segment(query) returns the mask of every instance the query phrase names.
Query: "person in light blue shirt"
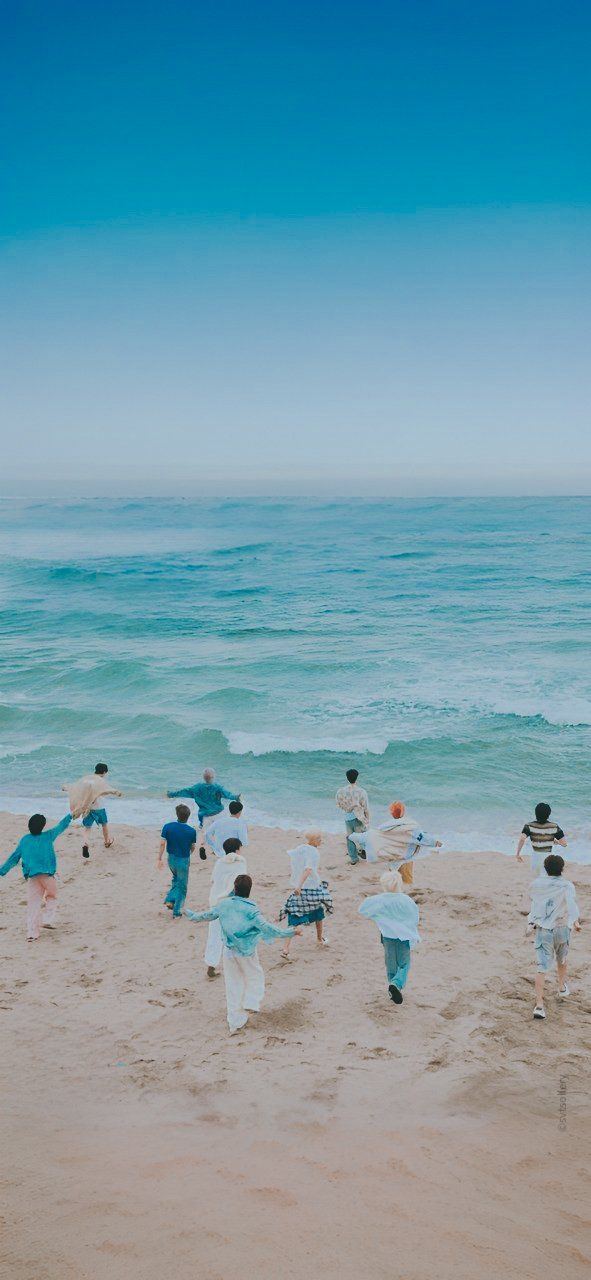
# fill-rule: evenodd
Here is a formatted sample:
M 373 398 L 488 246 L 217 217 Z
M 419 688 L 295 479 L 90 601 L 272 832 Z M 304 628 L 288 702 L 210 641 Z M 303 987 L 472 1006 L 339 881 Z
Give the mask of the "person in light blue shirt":
M 27 941 L 37 941 L 40 935 L 40 927 L 54 928 L 57 906 L 57 890 L 55 878 L 57 864 L 54 842 L 71 823 L 73 816 L 69 813 L 55 826 L 46 830 L 46 817 L 41 814 L 33 814 L 28 823 L 29 833 L 21 838 L 15 850 L 0 867 L 0 876 L 4 876 L 21 862 L 23 876 L 27 883 Z
M 406 984 L 410 966 L 411 948 L 420 941 L 418 932 L 419 912 L 418 906 L 411 897 L 403 892 L 403 881 L 399 872 L 391 868 L 380 877 L 380 883 L 384 892 L 367 898 L 359 908 L 359 914 L 374 921 L 380 930 L 383 947 L 390 999 L 397 1005 L 403 1002 L 402 992 Z
M 171 885 L 164 903 L 172 912 L 172 918 L 181 918 L 187 891 L 191 855 L 196 845 L 197 835 L 195 828 L 189 825 L 190 810 L 188 806 L 181 804 L 176 806 L 177 821 L 167 822 L 162 828 L 159 854 L 157 866 L 160 871 L 163 867 L 163 856 L 166 848 L 168 859 L 168 864 L 172 877 Z
M 200 843 L 199 856 L 203 860 L 207 857 L 204 845 L 204 831 L 214 817 L 222 812 L 224 799 L 231 801 L 235 801 L 240 799 L 239 795 L 230 792 L 215 782 L 215 775 L 213 769 L 207 768 L 203 771 L 203 781 L 177 790 L 170 790 L 166 793 L 168 798 L 191 798 L 197 805 Z
M 267 921 L 256 904 L 249 899 L 253 881 L 249 875 L 242 874 L 236 877 L 233 892 L 221 900 L 208 911 L 201 912 L 185 911 L 186 917 L 195 922 L 219 921 L 223 938 L 223 967 L 226 995 L 228 1023 L 231 1035 L 247 1024 L 249 1012 L 259 1012 L 265 989 L 264 973 L 258 957 L 257 948 L 259 941 L 270 943 L 278 938 L 286 938 L 302 932 L 300 927 L 280 928 Z

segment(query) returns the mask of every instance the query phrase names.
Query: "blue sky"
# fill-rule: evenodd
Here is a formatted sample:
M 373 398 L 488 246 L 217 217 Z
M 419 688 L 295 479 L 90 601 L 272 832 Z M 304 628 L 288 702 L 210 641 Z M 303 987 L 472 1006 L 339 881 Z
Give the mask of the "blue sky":
M 4 425 L 12 440 L 3 479 L 6 492 L 87 484 L 89 492 L 227 491 L 492 492 L 582 492 L 589 457 L 590 95 L 591 12 L 585 4 L 468 3 L 215 4 L 177 3 L 8 3 L 2 5 L 2 292 L 0 312 L 4 353 Z

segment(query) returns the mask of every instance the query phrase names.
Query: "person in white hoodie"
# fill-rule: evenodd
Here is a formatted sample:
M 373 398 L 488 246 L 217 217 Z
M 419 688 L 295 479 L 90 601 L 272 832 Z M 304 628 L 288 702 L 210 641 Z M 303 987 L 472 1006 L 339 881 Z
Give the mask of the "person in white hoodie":
M 406 807 L 401 800 L 392 803 L 389 807 L 391 817 L 378 827 L 359 834 L 352 834 L 351 838 L 368 862 L 374 862 L 381 858 L 395 863 L 405 885 L 413 885 L 413 861 L 428 850 L 442 847 L 442 842 L 419 827 L 415 820 L 406 814 Z
M 558 997 L 565 999 L 570 993 L 567 983 L 567 960 L 572 927 L 580 929 L 579 913 L 574 885 L 562 877 L 564 859 L 559 854 L 549 854 L 544 861 L 544 872 L 533 881 L 530 888 L 532 906 L 528 918 L 528 932 L 535 926 L 535 944 L 537 971 L 535 982 L 536 1002 L 533 1015 L 534 1019 L 545 1019 L 544 990 L 546 976 L 556 960 L 559 984 Z
M 390 999 L 396 1004 L 401 1004 L 410 966 L 411 950 L 420 940 L 418 932 L 419 910 L 414 900 L 403 891 L 403 882 L 399 872 L 391 868 L 381 874 L 380 883 L 384 892 L 367 898 L 359 908 L 359 913 L 375 922 L 379 929 L 383 948 Z
M 247 873 L 247 861 L 241 853 L 242 845 L 237 837 L 228 837 L 224 842 L 221 856 L 217 855 L 214 862 L 209 899 L 210 908 L 216 906 L 218 902 L 232 892 L 236 876 Z M 223 947 L 223 939 L 219 919 L 210 921 L 204 956 L 208 978 L 215 978 L 222 959 Z

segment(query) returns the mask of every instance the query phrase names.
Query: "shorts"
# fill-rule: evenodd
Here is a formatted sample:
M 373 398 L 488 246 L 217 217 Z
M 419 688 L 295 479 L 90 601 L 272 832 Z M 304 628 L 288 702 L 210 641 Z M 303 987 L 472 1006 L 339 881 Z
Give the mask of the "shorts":
M 548 972 L 552 967 L 555 957 L 557 964 L 565 964 L 569 950 L 570 930 L 569 926 L 558 926 L 553 929 L 545 929 L 537 926 L 535 936 L 535 947 L 538 972 Z
M 106 810 L 104 808 L 91 810 L 82 820 L 82 825 L 86 828 L 91 828 L 94 824 L 99 825 L 107 825 L 108 820 Z
M 288 926 L 295 927 L 305 925 L 322 921 L 325 917 L 325 912 L 322 906 L 297 916 L 288 912 Z

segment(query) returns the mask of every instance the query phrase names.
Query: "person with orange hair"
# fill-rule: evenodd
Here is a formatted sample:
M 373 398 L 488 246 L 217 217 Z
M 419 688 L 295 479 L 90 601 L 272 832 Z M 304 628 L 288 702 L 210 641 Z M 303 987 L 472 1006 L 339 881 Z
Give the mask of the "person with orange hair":
M 419 827 L 414 819 L 407 815 L 405 804 L 398 799 L 389 806 L 390 818 L 378 828 L 351 836 L 367 861 L 372 862 L 382 859 L 392 862 L 400 872 L 404 885 L 413 884 L 413 864 L 416 857 L 422 855 L 424 851 L 442 847 L 442 842 Z

